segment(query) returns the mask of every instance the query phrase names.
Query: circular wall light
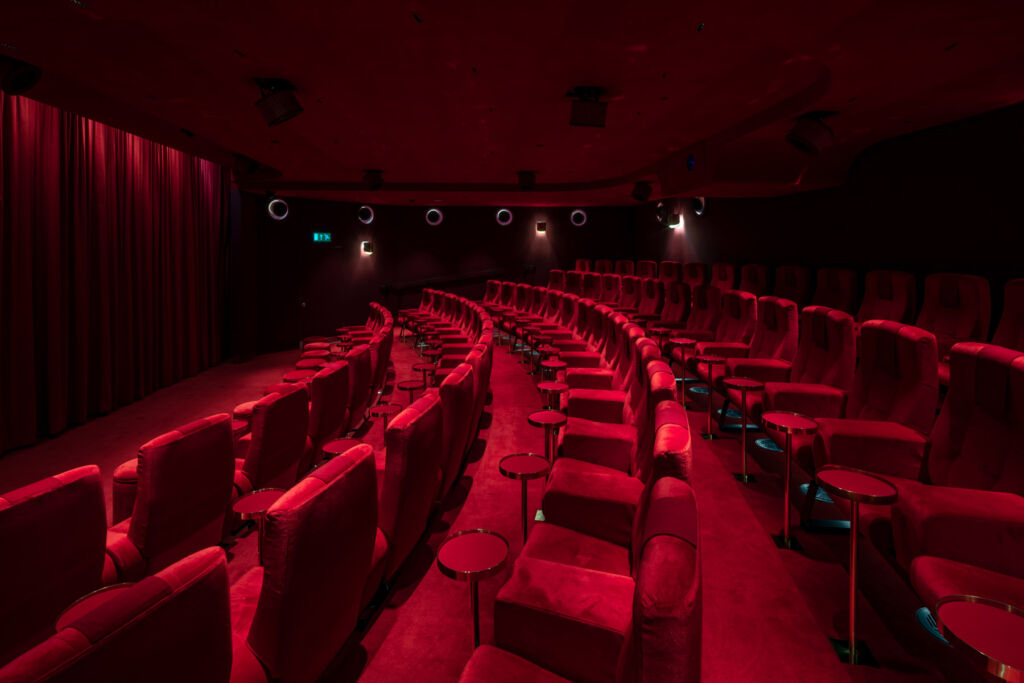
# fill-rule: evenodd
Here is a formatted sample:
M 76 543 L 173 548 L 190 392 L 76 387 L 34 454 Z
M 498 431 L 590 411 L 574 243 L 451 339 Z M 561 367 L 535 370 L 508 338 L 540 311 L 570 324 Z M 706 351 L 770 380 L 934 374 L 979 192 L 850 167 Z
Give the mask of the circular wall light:
M 507 226 L 513 221 L 513 215 L 510 209 L 504 208 L 499 208 L 495 215 L 496 222 L 502 226 Z
M 358 220 L 363 224 L 370 224 L 373 222 L 375 215 L 372 207 L 365 205 L 361 205 L 357 211 Z
M 694 201 L 694 212 L 697 216 L 701 216 L 705 214 L 706 208 L 706 201 L 705 197 L 695 197 L 693 201 Z
M 582 209 L 574 209 L 570 215 L 571 224 L 577 227 L 580 227 L 586 224 L 587 220 L 587 213 Z
M 428 224 L 435 227 L 441 224 L 443 220 L 443 212 L 438 208 L 430 208 L 425 213 L 425 219 Z
M 289 207 L 286 201 L 282 199 L 274 197 L 269 200 L 267 204 L 267 212 L 270 218 L 276 221 L 283 221 L 289 216 Z

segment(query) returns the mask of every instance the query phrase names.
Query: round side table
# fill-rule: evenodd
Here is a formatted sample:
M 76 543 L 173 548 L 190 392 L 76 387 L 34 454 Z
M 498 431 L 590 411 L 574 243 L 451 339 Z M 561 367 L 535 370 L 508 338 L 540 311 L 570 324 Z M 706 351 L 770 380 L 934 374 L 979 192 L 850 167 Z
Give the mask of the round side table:
M 402 406 L 394 403 L 386 402 L 388 403 L 382 402 L 370 408 L 369 413 L 372 417 L 384 417 L 384 430 L 388 428 L 389 419 L 398 413 L 402 411 Z
M 537 388 L 544 396 L 547 409 L 554 410 L 558 410 L 558 396 L 563 393 L 569 391 L 569 387 L 566 383 L 551 381 L 539 382 Z
M 734 473 L 734 477 L 741 482 L 746 483 L 755 481 L 755 477 L 749 474 L 747 468 L 747 429 L 748 425 L 747 398 L 747 393 L 753 391 L 760 391 L 764 389 L 763 381 L 740 377 L 730 377 L 723 380 L 723 385 L 727 388 L 737 390 L 741 393 L 741 413 L 742 417 L 741 432 L 741 456 L 742 468 L 740 473 Z
M 813 434 L 817 429 L 817 423 L 812 419 L 799 413 L 784 411 L 767 411 L 762 416 L 762 421 L 766 428 L 772 428 L 785 433 L 785 446 L 784 450 L 785 466 L 783 532 L 773 537 L 777 545 L 781 548 L 791 550 L 799 550 L 800 546 L 790 534 L 790 498 L 792 442 L 793 435 L 806 435 Z
M 355 438 L 338 438 L 327 443 L 321 448 L 324 459 L 331 459 L 364 442 Z
M 1024 681 L 1024 648 L 1020 647 L 1024 639 L 1024 610 L 1005 603 L 982 597 L 962 595 L 942 597 L 935 606 L 935 617 L 940 631 L 946 639 L 978 668 L 999 679 L 1016 682 Z
M 305 381 L 312 377 L 316 374 L 316 371 L 309 369 L 298 369 L 285 373 L 283 376 L 283 382 L 296 383 Z
M 265 526 L 266 514 L 272 506 L 287 490 L 279 488 L 264 488 L 247 493 L 236 500 L 231 509 L 244 520 L 256 520 L 257 526 L 258 561 L 261 566 L 263 565 L 263 539 Z
M 545 431 L 545 457 L 549 463 L 553 463 L 555 446 L 555 436 L 557 429 L 564 425 L 567 421 L 567 416 L 559 411 L 548 409 L 544 409 L 532 413 L 528 415 L 528 421 L 531 426 L 538 427 L 543 427 Z
M 444 354 L 443 349 L 439 348 L 428 348 L 423 351 L 422 356 L 428 358 L 432 363 L 436 365 L 439 358 Z
M 58 616 L 55 626 L 55 631 L 60 631 L 72 624 L 84 615 L 105 604 L 136 584 L 129 582 L 125 582 L 105 586 L 91 592 L 79 598 L 69 606 Z
M 436 374 L 436 365 L 432 362 L 421 362 L 413 365 L 412 369 L 417 372 L 420 372 L 422 376 L 422 381 L 425 387 L 431 385 L 431 381 L 428 381 L 428 377 L 431 378 Z
M 865 644 L 856 642 L 857 601 L 857 556 L 859 533 L 859 505 L 863 503 L 873 505 L 891 505 L 897 500 L 898 490 L 889 482 L 876 475 L 856 469 L 835 465 L 825 465 L 816 475 L 818 483 L 831 495 L 846 499 L 851 502 L 849 593 L 849 634 L 844 658 L 841 648 L 837 648 L 841 659 L 852 664 L 870 657 L 870 653 Z
M 400 390 L 408 391 L 410 405 L 414 400 L 414 393 L 415 391 L 424 389 L 424 383 L 420 380 L 405 380 L 397 383 L 396 387 Z
M 296 362 L 295 366 L 296 370 L 309 369 L 317 370 L 327 364 L 323 358 L 303 358 Z
M 545 381 L 553 381 L 556 379 L 558 371 L 565 370 L 568 366 L 567 362 L 554 358 L 550 358 L 541 362 L 542 372 L 542 379 Z
M 713 392 L 714 365 L 725 365 L 726 361 L 725 357 L 714 355 L 702 355 L 696 357 L 696 361 L 707 365 L 708 378 L 707 387 L 708 392 L 707 403 L 707 425 L 706 432 L 699 435 L 706 440 L 712 440 L 716 438 L 713 433 L 712 428 Z
M 528 507 L 527 496 L 527 485 L 530 480 L 546 477 L 550 470 L 550 465 L 545 457 L 534 453 L 518 453 L 503 457 L 499 462 L 499 470 L 502 475 L 508 478 L 522 480 L 522 521 L 523 541 L 525 545 L 527 538 Z
M 498 574 L 506 563 L 508 555 L 508 542 L 500 535 L 495 532 L 483 529 L 469 529 L 458 532 L 446 539 L 439 548 L 437 556 L 437 565 L 442 574 L 457 581 L 469 582 L 474 631 L 474 648 L 480 645 L 478 581 Z

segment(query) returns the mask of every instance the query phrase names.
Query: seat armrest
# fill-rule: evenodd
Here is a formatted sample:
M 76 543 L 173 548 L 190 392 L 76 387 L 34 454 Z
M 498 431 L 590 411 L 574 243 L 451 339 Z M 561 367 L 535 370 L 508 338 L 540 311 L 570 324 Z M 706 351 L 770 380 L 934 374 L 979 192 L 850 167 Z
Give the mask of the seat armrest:
M 133 458 L 118 466 L 113 473 L 112 498 L 112 526 L 131 516 L 137 494 L 138 476 L 137 470 L 138 464 L 138 458 Z
M 814 439 L 813 450 L 815 467 L 819 469 L 826 464 L 836 464 L 862 469 L 882 475 L 891 475 L 914 480 L 918 479 L 927 445 L 925 437 L 915 430 L 894 422 L 853 419 L 837 419 L 827 418 L 818 420 L 818 431 Z
M 559 354 L 559 359 L 567 363 L 568 368 L 587 368 L 596 369 L 601 367 L 601 356 L 598 352 L 584 351 L 564 351 Z
M 784 410 L 796 412 L 815 418 L 839 418 L 843 415 L 847 398 L 847 392 L 825 384 L 776 382 L 767 382 L 765 386 L 764 410 Z
M 788 382 L 792 366 L 791 362 L 775 359 L 729 358 L 726 363 L 727 375 L 733 377 L 744 377 L 758 380 L 765 383 L 770 382 Z
M 572 389 L 582 389 L 611 390 L 614 378 L 614 373 L 610 370 L 594 368 L 568 368 L 565 373 L 565 383 Z
M 635 450 L 637 446 L 637 434 L 634 428 L 624 425 L 611 425 L 584 419 L 571 419 L 559 437 L 559 456 L 577 459 L 629 473 L 631 469 Z
M 597 422 L 621 424 L 623 420 L 624 409 L 627 399 L 625 392 L 613 390 L 572 389 L 568 392 L 567 405 L 567 413 L 570 418 L 580 418 Z
M 902 565 L 908 568 L 915 556 L 930 555 L 962 562 L 998 572 L 1024 578 L 1024 497 L 1011 493 L 951 487 L 919 485 L 901 488 L 900 497 L 892 511 L 894 541 L 897 557 Z
M 744 343 L 732 342 L 699 342 L 696 347 L 696 351 L 695 355 L 715 355 L 730 358 L 745 358 L 749 351 L 749 345 Z

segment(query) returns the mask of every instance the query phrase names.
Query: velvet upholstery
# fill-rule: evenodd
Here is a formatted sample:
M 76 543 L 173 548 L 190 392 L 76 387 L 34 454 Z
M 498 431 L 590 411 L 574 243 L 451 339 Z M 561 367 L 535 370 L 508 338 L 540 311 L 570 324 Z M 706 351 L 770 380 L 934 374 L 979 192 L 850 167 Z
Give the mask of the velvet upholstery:
M 700 285 L 708 284 L 709 274 L 706 264 L 697 262 L 689 262 L 682 265 L 681 276 L 679 279 L 691 288 Z
M 768 266 L 761 264 L 743 264 L 740 269 L 740 280 L 737 288 L 744 291 L 750 292 L 759 297 L 769 293 L 769 282 L 770 272 Z
M 601 299 L 602 289 L 602 278 L 600 274 L 593 272 L 584 272 L 582 278 L 582 296 L 596 301 Z
M 580 258 L 575 260 L 574 270 L 582 272 L 589 272 L 592 270 L 591 265 L 591 261 L 587 259 Z
M 558 269 L 551 269 L 549 272 L 548 287 L 555 290 L 564 291 L 565 289 L 565 271 Z
M 951 595 L 973 595 L 985 597 L 1018 606 L 1024 603 L 1024 578 L 1004 574 L 979 567 L 973 564 L 933 556 L 917 556 L 911 564 L 909 574 L 911 583 L 925 605 L 933 611 L 938 599 Z
M 876 270 L 866 273 L 863 298 L 856 315 L 856 321 L 860 323 L 875 319 L 909 323 L 913 320 L 916 303 L 916 286 L 914 277 L 910 273 L 888 270 Z
M 857 275 L 855 270 L 844 268 L 822 268 L 817 271 L 815 292 L 811 304 L 841 310 L 852 315 L 857 309 Z
M 232 592 L 233 611 L 245 613 L 233 619 L 233 630 L 264 666 L 271 680 L 296 683 L 316 680 L 338 652 L 356 626 L 364 585 L 369 574 L 377 527 L 377 505 L 373 453 L 354 448 L 319 467 L 277 500 L 267 513 L 263 550 L 264 566 L 251 569 Z
M 632 275 L 622 276 L 621 283 L 621 291 L 618 302 L 617 308 L 624 310 L 634 310 L 638 307 L 640 298 L 640 278 Z
M 565 291 L 578 296 L 582 296 L 583 275 L 582 271 L 576 270 L 570 270 L 565 272 Z
M 468 448 L 474 410 L 474 381 L 472 365 L 463 362 L 450 373 L 440 385 L 439 392 L 441 399 L 443 426 L 442 442 L 444 455 L 442 484 L 439 496 L 443 497 L 449 491 L 459 475 Z
M 0 565 L 0 666 L 52 634 L 54 622 L 63 609 L 82 596 L 100 587 L 105 553 L 106 514 L 99 470 L 94 464 L 67 471 L 0 495 L 0 543 L 6 559 Z
M 1007 282 L 1004 289 L 1004 296 L 1003 309 L 998 326 L 991 340 L 993 344 L 1017 350 L 1024 351 L 1024 278 L 1018 278 Z
M 109 571 L 105 569 L 104 582 L 135 581 L 167 566 L 198 549 L 217 544 L 221 539 L 225 516 L 231 497 L 235 466 L 232 450 L 230 416 L 224 413 L 197 420 L 149 441 L 140 448 L 137 466 L 137 483 L 132 515 L 110 529 L 107 535 L 107 554 L 111 562 Z
M 715 331 L 713 340 L 700 341 L 694 349 L 680 349 L 679 361 L 685 360 L 686 367 L 694 375 L 699 374 L 695 357 L 706 353 L 723 354 L 730 353 L 735 356 L 744 356 L 757 326 L 757 313 L 758 299 L 748 292 L 733 290 L 724 293 L 722 297 L 722 313 Z M 727 348 L 727 345 L 733 345 L 733 349 Z
M 322 446 L 340 435 L 341 431 L 347 426 L 349 405 L 351 400 L 350 366 L 345 360 L 329 364 L 314 375 L 308 386 L 310 398 L 308 432 L 311 442 L 311 458 L 299 461 L 298 472 L 302 473 L 308 471 L 312 464 L 322 458 Z
M 364 343 L 353 347 L 344 355 L 350 369 L 351 395 L 348 412 L 349 418 L 344 432 L 350 432 L 356 429 L 364 422 L 367 410 L 370 404 L 370 397 L 373 371 L 370 347 Z
M 811 294 L 810 269 L 804 266 L 785 265 L 775 268 L 775 281 L 773 295 L 777 297 L 793 301 L 801 308 L 809 303 Z
M 178 683 L 185 680 L 197 683 L 223 683 L 228 681 L 232 666 L 228 581 L 224 551 L 219 548 L 206 548 L 186 557 L 132 586 L 97 608 L 80 616 L 54 635 L 0 670 L 0 679 L 6 683 L 102 681 L 112 683 Z
M 594 272 L 602 274 L 611 273 L 613 272 L 613 262 L 609 259 L 596 259 L 594 262 Z
M 312 443 L 307 434 L 309 407 L 305 392 L 295 389 L 284 393 L 270 393 L 254 404 L 251 425 L 251 431 L 236 444 L 235 459 L 242 461 L 235 471 L 234 480 L 236 497 L 262 488 L 290 488 L 300 476 L 300 464 L 311 464 Z
M 736 266 L 731 263 L 714 263 L 711 268 L 711 275 L 708 284 L 721 290 L 727 290 L 735 288 L 736 282 Z
M 712 340 L 718 327 L 722 312 L 722 292 L 718 288 L 709 286 L 697 286 L 692 291 L 692 306 L 685 326 L 677 330 L 674 334 L 680 337 L 704 341 Z M 670 352 L 670 357 L 673 363 L 681 364 L 685 363 L 685 350 L 681 347 L 676 346 Z
M 624 276 L 631 276 L 635 274 L 635 263 L 631 260 L 620 259 L 615 261 L 615 273 Z
M 677 261 L 661 261 L 658 267 L 656 278 L 660 280 L 665 284 L 682 281 L 683 277 L 683 264 Z
M 637 314 L 641 316 L 658 316 L 662 307 L 664 298 L 664 281 L 653 278 L 646 278 L 640 281 L 640 296 L 637 308 Z
M 388 541 L 389 553 L 384 574 L 385 580 L 391 578 L 408 556 L 425 529 L 432 506 L 441 485 L 443 461 L 441 400 L 438 395 L 428 393 L 417 399 L 390 422 L 385 436 L 386 450 L 385 470 L 379 507 L 379 525 Z
M 636 262 L 636 276 L 641 279 L 646 278 L 658 278 L 658 264 L 656 261 L 648 260 L 640 260 Z
M 988 280 L 980 276 L 948 273 L 933 273 L 925 279 L 924 301 L 915 325 L 933 333 L 937 341 L 939 358 L 945 357 L 954 343 L 970 340 L 983 341 L 988 338 L 991 306 Z
M 606 273 L 601 276 L 601 286 L 600 301 L 611 305 L 616 304 L 619 300 L 621 292 L 621 276 L 613 273 Z

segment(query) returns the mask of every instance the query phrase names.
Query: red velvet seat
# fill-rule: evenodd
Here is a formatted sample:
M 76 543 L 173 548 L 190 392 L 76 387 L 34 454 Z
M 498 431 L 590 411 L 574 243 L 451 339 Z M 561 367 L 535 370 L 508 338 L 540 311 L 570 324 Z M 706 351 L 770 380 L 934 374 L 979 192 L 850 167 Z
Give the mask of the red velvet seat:
M 865 288 L 864 295 L 856 315 L 857 324 L 876 319 L 908 323 L 913 321 L 913 314 L 916 303 L 916 287 L 914 278 L 911 274 L 901 271 L 878 270 L 868 272 L 865 277 Z
M 714 263 L 711 268 L 711 275 L 708 284 L 721 290 L 727 290 L 735 288 L 736 280 L 736 269 L 734 264 L 728 263 Z
M 659 315 L 664 299 L 664 281 L 653 278 L 647 278 L 640 281 L 640 296 L 635 316 L 642 318 L 654 319 Z
M 558 269 L 553 269 L 549 270 L 548 288 L 557 290 L 564 291 L 566 286 L 565 279 L 565 271 Z
M 965 562 L 959 562 L 942 557 L 918 556 L 912 560 L 909 574 L 911 583 L 926 607 L 933 610 L 938 600 L 951 595 L 971 595 L 992 599 L 1008 604 L 1018 606 L 1024 603 L 1024 578 L 993 571 Z
M 588 259 L 584 259 L 576 259 L 575 263 L 574 270 L 582 272 L 592 272 L 591 261 Z
M 235 442 L 234 455 L 235 459 L 234 494 L 237 497 L 261 488 L 287 488 L 293 485 L 312 463 L 313 446 L 308 434 L 309 405 L 305 391 L 294 388 L 279 393 L 273 391 L 255 403 L 252 413 L 250 432 Z
M 676 261 L 667 261 L 661 261 L 658 267 L 658 272 L 655 277 L 663 283 L 679 282 L 683 280 L 683 263 Z
M 526 556 L 518 558 L 512 575 L 499 591 L 495 604 L 495 644 L 569 680 L 592 682 L 627 680 L 664 681 L 698 681 L 700 674 L 701 588 L 697 512 L 692 490 L 685 482 L 668 476 L 656 481 L 635 526 L 630 577 Z M 490 676 L 490 650 L 467 667 L 472 676 Z
M 600 300 L 602 291 L 602 283 L 600 274 L 593 272 L 584 272 L 582 278 L 582 285 L 581 296 L 596 301 Z
M 4 550 L 4 560 L 0 565 L 0 666 L 51 635 L 57 616 L 75 600 L 101 586 L 105 552 L 106 513 L 99 470 L 94 464 L 55 475 L 0 495 L 0 545 Z
M 649 322 L 648 327 L 660 327 L 672 329 L 682 329 L 687 326 L 688 318 L 690 314 L 691 296 L 689 284 L 680 282 L 664 285 L 664 300 L 659 317 L 655 320 Z
M 723 293 L 721 313 L 712 340 L 698 341 L 697 347 L 689 350 L 681 348 L 673 352 L 673 359 L 683 365 L 694 376 L 698 376 L 698 368 L 694 358 L 704 353 L 702 344 L 716 344 L 719 349 L 725 348 L 725 344 L 740 345 L 736 348 L 747 348 L 757 326 L 758 299 L 748 292 L 734 290 Z
M 1003 311 L 997 328 L 992 339 L 993 344 L 1017 350 L 1024 351 L 1024 278 L 1009 280 L 1005 286 Z
M 991 305 L 988 280 L 980 276 L 948 273 L 936 273 L 926 277 L 924 300 L 915 325 L 935 334 L 940 359 L 946 356 L 953 344 L 962 341 L 985 341 L 988 337 Z
M 814 470 L 828 463 L 842 464 L 883 474 L 917 479 L 925 449 L 925 437 L 932 425 L 938 398 L 937 360 L 934 335 L 924 330 L 894 321 L 867 321 L 861 328 L 859 364 L 855 375 L 853 389 L 847 400 L 845 418 L 818 418 L 818 431 L 814 439 Z
M 631 260 L 620 259 L 615 261 L 615 273 L 621 276 L 631 276 L 635 274 L 635 263 Z
M 770 272 L 767 266 L 760 264 L 744 264 L 740 270 L 740 281 L 737 288 L 741 290 L 750 292 L 759 297 L 769 293 L 769 282 Z
M 109 529 L 107 535 L 107 564 L 104 568 L 104 583 L 135 581 L 163 568 L 197 550 L 220 542 L 232 494 L 235 467 L 229 414 L 224 413 L 197 420 L 156 438 L 141 447 L 137 459 L 119 466 L 115 474 L 115 508 L 132 508 L 132 514 Z
M 721 290 L 708 286 L 698 286 L 692 290 L 692 307 L 687 318 L 685 327 L 679 328 L 674 334 L 680 337 L 698 340 L 712 340 L 721 318 L 722 306 Z M 680 364 L 684 363 L 684 350 L 678 346 L 672 349 L 670 357 L 673 363 Z
M 374 459 L 371 451 L 359 448 L 350 450 L 319 467 L 279 498 L 267 513 L 263 547 L 264 566 L 251 569 L 232 586 L 231 595 L 236 672 L 231 679 L 237 683 L 273 681 L 315 682 L 354 631 L 362 603 L 363 590 L 370 572 L 377 529 L 377 509 Z M 249 676 L 237 671 L 241 664 Z
M 112 683 L 150 682 L 155 683 L 227 683 L 232 669 L 232 652 L 227 570 L 223 549 L 206 548 L 188 556 L 121 592 L 100 606 L 74 619 L 60 631 L 0 669 L 0 679 L 6 683 L 102 681 Z
M 370 404 L 373 374 L 371 354 L 369 345 L 361 344 L 350 349 L 345 356 L 350 368 L 351 396 L 348 413 L 349 417 L 345 432 L 353 432 L 361 426 L 366 418 L 366 412 Z
M 697 262 L 687 262 L 682 267 L 680 276 L 680 280 L 685 283 L 691 288 L 708 283 L 709 275 L 706 264 Z
M 439 497 L 443 498 L 451 488 L 460 473 L 464 457 L 468 451 L 471 427 L 474 414 L 474 381 L 472 364 L 462 363 L 453 370 L 442 382 L 438 390 L 441 400 L 443 421 L 443 437 L 442 442 L 445 459 L 443 463 L 443 477 Z
M 604 273 L 601 279 L 601 292 L 599 300 L 610 305 L 614 305 L 618 303 L 621 292 L 621 276 L 611 273 Z
M 621 310 L 626 312 L 635 311 L 639 304 L 641 287 L 640 286 L 641 281 L 638 277 L 629 275 L 621 277 L 621 291 L 619 299 L 616 306 L 616 310 Z
M 496 280 L 487 280 L 485 287 L 485 292 L 482 301 L 484 305 L 499 303 L 500 289 L 500 281 Z
M 724 366 L 713 366 L 714 376 L 709 373 L 707 364 L 696 364 L 697 375 L 711 386 L 717 387 L 717 378 L 725 376 L 748 376 L 751 371 L 764 370 L 767 366 L 777 370 L 784 368 L 788 371 L 796 354 L 799 330 L 797 308 L 795 302 L 771 296 L 758 298 L 755 330 L 748 346 L 742 342 L 700 342 L 697 346 L 697 353 L 725 356 L 727 360 Z M 723 369 L 725 374 L 719 374 Z
M 327 365 L 312 378 L 307 387 L 310 395 L 308 433 L 312 447 L 309 460 L 299 461 L 298 473 L 302 474 L 322 458 L 322 449 L 325 444 L 339 436 L 348 425 L 348 407 L 351 402 L 350 366 L 345 360 Z
M 566 272 L 565 277 L 565 291 L 578 296 L 582 296 L 583 280 L 583 271 L 571 270 Z
M 809 268 L 803 266 L 786 265 L 775 268 L 775 285 L 772 295 L 793 301 L 801 308 L 809 303 L 811 294 L 810 273 Z
M 379 473 L 380 481 L 379 525 L 388 543 L 388 554 L 383 573 L 384 580 L 390 579 L 407 558 L 426 528 L 428 519 L 442 481 L 443 457 L 441 400 L 437 394 L 428 393 L 420 397 L 391 421 L 385 435 L 386 450 L 384 471 Z
M 594 272 L 601 274 L 612 273 L 613 271 L 613 262 L 609 259 L 598 259 L 594 261 Z
M 840 310 L 852 314 L 857 310 L 857 276 L 855 270 L 843 268 L 822 268 L 817 271 L 817 281 L 812 304 Z
M 651 260 L 640 260 L 636 262 L 636 276 L 641 279 L 646 278 L 658 278 L 658 262 Z

